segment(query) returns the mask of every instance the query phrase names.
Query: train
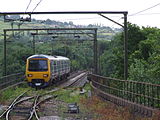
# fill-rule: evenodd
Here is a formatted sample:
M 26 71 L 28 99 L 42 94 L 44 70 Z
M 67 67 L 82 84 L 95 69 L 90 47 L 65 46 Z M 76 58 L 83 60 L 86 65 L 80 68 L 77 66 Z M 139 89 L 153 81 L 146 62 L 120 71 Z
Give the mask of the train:
M 26 71 L 25 75 L 27 79 L 28 85 L 32 87 L 39 87 L 43 88 L 48 86 L 54 83 L 63 79 L 65 79 L 69 76 L 70 70 L 70 59 L 66 57 L 60 56 L 52 56 L 41 54 L 33 55 L 27 58 L 26 67 Z

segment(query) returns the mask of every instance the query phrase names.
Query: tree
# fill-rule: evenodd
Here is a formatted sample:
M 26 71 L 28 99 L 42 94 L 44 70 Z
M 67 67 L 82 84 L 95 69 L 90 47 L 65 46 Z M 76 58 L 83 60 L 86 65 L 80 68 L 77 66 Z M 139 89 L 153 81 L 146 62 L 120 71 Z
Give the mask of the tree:
M 159 64 L 160 58 L 160 30 L 156 28 L 148 28 L 150 27 L 144 28 L 144 26 L 141 30 L 144 35 L 147 38 L 144 40 L 140 41 L 138 45 L 138 49 L 131 54 L 130 59 L 132 62 L 129 69 L 129 79 L 141 81 L 150 82 L 158 84 L 160 84 L 160 62 Z
M 51 25 L 52 24 L 52 20 L 48 19 L 45 21 L 46 24 Z

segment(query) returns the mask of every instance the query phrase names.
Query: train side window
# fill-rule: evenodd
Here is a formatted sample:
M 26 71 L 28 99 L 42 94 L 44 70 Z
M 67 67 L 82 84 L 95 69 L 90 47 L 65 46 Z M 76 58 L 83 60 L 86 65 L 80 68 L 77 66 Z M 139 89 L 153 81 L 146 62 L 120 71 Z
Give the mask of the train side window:
M 61 68 L 63 65 L 63 61 L 61 61 Z
M 66 69 L 68 66 L 68 61 L 66 61 Z
M 70 62 L 66 61 L 67 65 L 68 68 L 69 63 Z
M 60 61 L 57 61 L 57 71 L 60 71 Z
M 68 65 L 69 67 L 68 63 L 68 59 L 66 62 L 66 68 L 68 71 Z
M 49 61 L 52 63 L 50 63 L 51 71 L 53 71 L 54 70 L 53 61 Z
M 64 67 L 66 70 L 66 65 L 67 65 L 65 60 L 64 63 Z
M 62 61 L 62 68 L 64 71 L 65 65 L 65 61 Z
M 63 61 L 60 61 L 61 71 L 63 70 Z
M 60 62 L 61 69 L 62 71 L 63 65 L 63 61 Z
M 65 71 L 67 66 L 66 65 L 66 61 L 64 61 L 64 67 Z
M 54 72 L 58 71 L 57 70 L 57 66 L 56 61 L 53 62 L 54 68 Z
M 70 67 L 70 61 L 68 59 L 67 63 L 68 63 L 67 69 L 68 68 L 69 71 Z
M 63 69 L 63 61 L 61 61 L 61 72 Z

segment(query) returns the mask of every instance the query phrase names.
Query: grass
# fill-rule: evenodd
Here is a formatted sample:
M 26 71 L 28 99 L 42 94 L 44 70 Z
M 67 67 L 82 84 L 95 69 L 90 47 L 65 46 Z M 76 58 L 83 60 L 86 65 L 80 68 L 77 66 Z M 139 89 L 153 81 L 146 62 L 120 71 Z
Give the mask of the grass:
M 19 86 L 13 87 L 15 88 L 10 88 L 1 92 L 0 95 L 1 96 L 0 99 L 0 104 L 9 102 L 14 99 L 19 95 L 24 92 L 30 89 L 30 88 L 24 85 L 20 86 L 19 88 Z
M 77 114 L 77 117 L 81 118 L 84 117 L 90 118 L 93 120 L 132 120 L 130 119 L 139 120 L 159 120 L 160 116 L 160 112 L 155 113 L 155 115 L 151 118 L 145 118 L 138 116 L 133 116 L 130 112 L 129 108 L 125 108 L 123 107 L 117 106 L 109 102 L 105 102 L 96 96 L 88 97 L 88 91 L 92 90 L 89 84 L 85 84 L 87 85 L 83 88 L 87 91 L 86 92 L 85 94 L 80 94 L 79 91 L 81 91 L 77 88 L 75 88 L 61 89 L 55 92 L 51 93 L 53 95 L 57 95 L 57 100 L 60 100 L 67 104 L 70 103 L 78 103 L 78 104 L 80 107 L 80 114 Z M 22 85 L 14 88 L 11 88 L 0 93 L 0 104 L 4 104 L 9 102 L 9 103 L 18 96 L 18 95 L 27 90 L 31 90 L 26 94 L 30 95 L 37 94 L 41 94 L 46 92 L 50 90 L 46 89 L 44 89 L 36 90 L 32 88 L 28 87 L 27 83 Z M 59 112 L 60 112 L 62 116 L 66 116 L 66 114 L 62 112 L 67 110 L 63 105 L 59 105 Z
M 6 29 L 12 29 L 11 26 L 11 22 L 4 22 L 4 20 L 0 19 L 0 34 L 3 34 L 3 30 Z M 42 27 L 42 28 L 47 26 L 48 25 L 41 24 L 35 23 L 37 24 L 31 23 L 27 24 L 29 25 L 25 24 L 24 24 L 20 27 L 23 28 L 29 28 L 38 27 Z M 0 35 L 0 41 L 3 41 L 4 37 L 3 35 Z M 14 29 L 17 29 L 18 28 L 17 24 L 15 24 L 13 25 Z M 7 33 L 9 33 L 8 31 Z M 11 31 L 11 33 L 12 33 L 12 32 Z
M 80 92 L 80 89 L 78 88 L 62 89 L 60 90 L 54 93 L 54 94 L 58 95 L 57 99 L 60 100 L 61 100 L 67 103 L 76 103 L 74 102 L 79 103 L 80 101 L 80 99 L 85 98 L 87 98 L 88 94 L 87 96 L 88 92 L 87 91 L 89 91 L 91 89 L 88 83 L 84 88 L 86 90 L 86 93 L 82 95 L 78 92 Z
M 40 94 L 42 94 L 47 92 L 49 91 L 48 87 L 47 89 L 41 89 L 37 90 L 34 88 L 29 87 L 26 83 L 24 84 L 22 84 L 13 88 L 10 88 L 0 93 L 0 104 L 7 103 L 14 99 L 19 95 L 24 92 L 28 90 L 31 90 L 27 92 L 27 95 L 31 96 L 32 95 L 37 94 L 35 95 Z M 78 102 L 79 102 L 81 98 L 83 98 L 87 97 L 87 92 L 83 95 L 80 95 L 79 92 L 80 90 L 77 88 L 71 88 L 67 89 L 61 89 L 57 91 L 52 93 L 53 95 L 57 95 L 58 96 L 57 99 L 60 100 L 61 100 L 67 103 Z M 86 85 L 84 89 L 86 90 L 86 91 L 90 90 L 90 86 L 88 85 Z
M 100 35 L 108 36 L 106 35 L 110 36 L 113 36 L 113 33 L 100 33 Z

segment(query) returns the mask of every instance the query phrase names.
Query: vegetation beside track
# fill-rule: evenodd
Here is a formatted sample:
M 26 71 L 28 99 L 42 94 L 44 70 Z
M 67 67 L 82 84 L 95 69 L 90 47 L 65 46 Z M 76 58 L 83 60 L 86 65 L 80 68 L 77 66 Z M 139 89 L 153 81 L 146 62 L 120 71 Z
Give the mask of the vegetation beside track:
M 61 89 L 55 92 L 51 93 L 51 95 L 57 96 L 56 99 L 56 101 L 60 101 L 63 103 L 59 105 L 58 106 L 58 115 L 64 118 L 70 116 L 77 118 L 90 118 L 94 120 L 108 120 L 106 119 L 113 120 L 129 120 L 134 118 L 136 120 L 158 120 L 158 113 L 157 113 L 151 118 L 145 118 L 138 116 L 134 116 L 131 112 L 129 108 L 125 108 L 118 106 L 115 105 L 108 102 L 105 102 L 99 98 L 95 96 L 88 96 L 88 92 L 89 92 L 91 88 L 89 84 L 86 84 L 84 88 L 86 92 L 84 94 L 80 94 L 80 89 L 78 88 L 73 88 L 75 87 L 65 89 Z M 36 94 L 42 94 L 50 90 L 48 89 L 50 88 L 37 90 L 36 89 L 28 87 L 27 84 L 23 84 L 23 85 L 15 87 L 16 88 L 10 88 L 0 93 L 1 97 L 0 98 L 0 104 L 8 104 L 20 94 L 25 91 L 30 90 L 30 91 L 26 94 L 30 96 Z M 65 113 L 67 110 L 67 104 L 69 104 L 70 103 L 77 103 L 80 108 L 80 113 L 76 114 L 69 114 Z M 42 110 L 40 114 L 42 115 L 44 114 Z M 55 108 L 50 107 L 53 109 Z
M 155 113 L 153 117 L 149 118 L 142 116 L 140 116 L 132 114 L 132 113 L 129 108 L 125 108 L 120 106 L 118 106 L 109 102 L 104 102 L 103 100 L 96 96 L 92 96 L 92 97 L 85 99 L 81 99 L 81 101 L 80 102 L 84 109 L 82 110 L 86 111 L 86 113 L 92 114 L 94 115 L 93 120 L 159 120 L 160 116 L 160 111 L 159 113 Z
M 27 85 L 23 84 L 21 84 L 21 86 L 12 87 L 3 91 L 0 92 L 0 97 L 1 95 L 0 100 L 0 104 L 5 104 L 13 100 L 14 99 L 23 92 L 24 92 L 30 89 Z
M 61 100 L 67 103 L 75 103 L 73 102 L 79 103 L 81 98 L 87 98 L 88 94 L 88 90 L 89 92 L 90 90 L 91 89 L 89 84 L 86 84 L 84 88 L 85 92 L 84 94 L 80 94 L 80 88 L 72 87 L 73 88 L 62 89 L 54 93 L 55 94 L 57 94 L 57 99 L 60 100 Z

